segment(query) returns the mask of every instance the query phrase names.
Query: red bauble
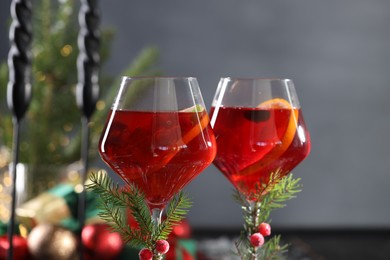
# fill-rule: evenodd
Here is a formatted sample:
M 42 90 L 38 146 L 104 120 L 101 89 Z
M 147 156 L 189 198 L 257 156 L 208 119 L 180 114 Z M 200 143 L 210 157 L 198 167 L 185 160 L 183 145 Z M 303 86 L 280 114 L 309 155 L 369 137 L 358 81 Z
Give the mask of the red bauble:
M 191 236 L 191 228 L 189 223 L 187 220 L 183 219 L 178 225 L 174 226 L 171 234 L 170 235 L 171 237 L 180 238 L 190 238 Z
M 84 227 L 82 231 L 82 243 L 86 251 L 86 255 L 93 259 L 97 259 L 96 257 L 103 260 L 108 259 L 114 259 L 120 255 L 124 246 L 124 242 L 118 233 L 110 231 L 109 227 L 105 224 L 92 224 Z
M 28 248 L 27 241 L 26 239 L 20 236 L 14 234 L 13 239 L 13 259 L 29 259 L 29 252 Z M 6 258 L 8 254 L 9 245 L 8 236 L 6 235 L 2 235 L 4 236 L 0 236 L 0 259 L 6 259 Z

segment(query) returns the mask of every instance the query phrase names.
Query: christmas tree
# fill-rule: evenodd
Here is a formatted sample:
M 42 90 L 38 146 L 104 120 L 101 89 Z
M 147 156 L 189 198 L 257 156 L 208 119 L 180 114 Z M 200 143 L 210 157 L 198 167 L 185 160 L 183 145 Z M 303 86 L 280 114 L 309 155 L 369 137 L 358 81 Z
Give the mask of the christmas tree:
M 74 0 L 53 1 L 47 0 L 37 0 L 33 6 L 32 80 L 33 94 L 30 106 L 22 125 L 20 152 L 21 161 L 28 164 L 34 178 L 44 182 L 51 173 L 43 166 L 67 165 L 80 159 L 80 112 L 76 105 L 75 94 L 75 87 L 77 83 L 77 72 L 76 61 L 78 53 L 77 38 L 79 27 L 77 19 L 78 7 Z M 91 144 L 90 149 L 95 157 L 97 154 L 97 142 L 109 108 L 120 82 L 114 81 L 112 76 L 105 75 L 101 72 L 100 78 L 101 98 L 97 103 L 97 110 L 92 119 L 91 130 Z M 10 148 L 12 141 L 12 118 L 5 101 L 8 76 L 8 68 L 5 60 L 0 66 L 0 96 L 5 98 L 0 102 L 0 143 Z M 146 46 L 122 74 L 127 76 L 146 75 L 155 75 L 159 73 L 155 66 L 158 55 L 156 48 Z M 112 30 L 104 29 L 101 33 L 101 47 L 100 54 L 102 65 L 108 58 L 112 40 L 114 34 Z M 41 190 L 31 190 L 32 194 L 37 194 Z M 35 189 L 40 185 L 35 185 L 30 189 Z M 120 77 L 115 77 L 118 81 Z

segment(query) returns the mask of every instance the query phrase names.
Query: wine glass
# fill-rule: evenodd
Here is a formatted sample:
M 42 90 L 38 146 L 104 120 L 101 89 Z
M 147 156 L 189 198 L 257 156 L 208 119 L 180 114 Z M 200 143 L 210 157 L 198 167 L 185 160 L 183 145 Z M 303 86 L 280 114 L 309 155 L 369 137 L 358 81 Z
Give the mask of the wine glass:
M 286 175 L 303 160 L 308 156 L 310 149 L 310 137 L 303 116 L 295 89 L 292 81 L 288 79 L 235 78 L 221 78 L 213 100 L 210 113 L 211 121 L 216 138 L 218 149 L 214 164 L 229 180 L 240 193 L 250 202 L 259 197 L 259 189 L 268 183 L 272 174 L 278 172 L 277 178 L 281 178 Z
M 161 223 L 161 214 L 164 208 L 173 196 L 181 190 L 212 162 L 216 153 L 216 147 L 215 138 L 209 123 L 209 119 L 196 78 L 190 77 L 123 77 L 119 90 L 110 112 L 100 140 L 99 151 L 102 158 L 126 183 L 134 185 L 140 189 L 145 196 L 146 202 L 151 212 L 153 222 L 157 225 Z

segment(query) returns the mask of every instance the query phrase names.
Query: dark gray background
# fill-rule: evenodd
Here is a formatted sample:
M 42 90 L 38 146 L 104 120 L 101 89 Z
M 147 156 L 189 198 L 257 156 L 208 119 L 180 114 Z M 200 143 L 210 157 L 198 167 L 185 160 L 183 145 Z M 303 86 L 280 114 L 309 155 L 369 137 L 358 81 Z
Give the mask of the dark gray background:
M 285 227 L 390 227 L 390 140 L 389 136 L 390 116 L 389 102 L 390 94 L 390 1 L 386 0 L 274 0 L 270 1 L 252 0 L 245 1 L 231 0 L 196 1 L 177 0 L 155 1 L 137 1 L 119 0 L 115 1 L 101 1 L 103 25 L 114 28 L 116 33 L 111 59 L 104 69 L 117 76 L 144 46 L 156 45 L 161 53 L 160 66 L 168 76 L 194 76 L 198 78 L 206 104 L 210 104 L 220 76 L 276 77 L 291 78 L 295 83 L 306 121 L 310 129 L 312 140 L 312 151 L 307 160 L 294 170 L 295 175 L 301 177 L 304 188 L 297 198 L 289 202 L 286 208 L 275 212 L 273 219 L 274 225 Z M 232 199 L 232 185 L 211 165 L 187 189 L 195 203 L 190 213 L 189 218 L 193 226 L 214 228 L 239 227 L 242 223 L 240 208 Z M 6 21 L 10 1 L 0 1 L 0 58 L 4 59 L 8 50 Z

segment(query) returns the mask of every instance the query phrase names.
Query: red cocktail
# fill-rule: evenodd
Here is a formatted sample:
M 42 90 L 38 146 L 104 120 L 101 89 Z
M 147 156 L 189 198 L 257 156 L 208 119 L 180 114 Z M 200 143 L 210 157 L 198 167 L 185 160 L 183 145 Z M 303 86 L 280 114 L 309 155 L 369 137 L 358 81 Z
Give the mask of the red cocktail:
M 220 107 L 218 113 L 218 117 L 214 125 L 214 130 L 217 138 L 218 152 L 216 157 L 214 163 L 218 168 L 233 184 L 237 189 L 248 197 L 252 194 L 256 194 L 256 186 L 269 182 L 270 173 L 274 172 L 279 169 L 282 177 L 288 173 L 304 159 L 308 155 L 310 148 L 310 143 L 305 139 L 308 134 L 302 114 L 301 109 L 273 108 L 266 108 Z M 211 117 L 216 109 L 215 108 L 211 108 Z
M 111 111 L 106 128 L 110 129 L 106 136 L 101 137 L 100 152 L 104 161 L 121 176 L 124 181 L 135 184 L 144 192 L 148 203 L 151 208 L 163 208 L 170 199 L 212 162 L 215 156 L 215 139 L 205 140 L 205 136 L 209 137 L 213 136 L 206 111 L 201 112 L 152 112 L 119 110 Z
M 130 78 L 124 77 L 114 104 L 108 118 L 100 140 L 99 151 L 102 158 L 126 183 L 134 185 L 144 194 L 155 224 L 159 225 L 161 221 L 161 213 L 170 199 L 192 180 L 213 161 L 216 153 L 216 146 L 215 139 L 197 82 L 196 78 L 148 77 L 142 77 Z
M 217 142 L 218 151 L 214 163 L 218 168 L 243 195 L 249 200 L 253 200 L 259 197 L 259 192 L 264 185 L 268 185 L 271 174 L 278 173 L 278 178 L 285 176 L 309 154 L 310 148 L 310 139 L 292 82 L 288 80 L 266 79 L 239 79 L 225 78 L 220 81 L 210 112 L 212 123 Z

